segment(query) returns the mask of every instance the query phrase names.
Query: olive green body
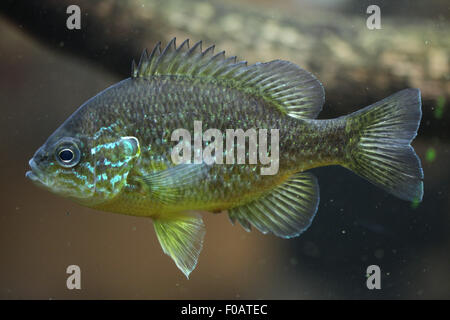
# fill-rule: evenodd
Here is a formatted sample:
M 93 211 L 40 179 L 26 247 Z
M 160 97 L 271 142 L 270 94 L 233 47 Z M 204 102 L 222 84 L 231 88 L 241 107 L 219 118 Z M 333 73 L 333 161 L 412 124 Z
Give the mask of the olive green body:
M 342 163 L 346 152 L 345 118 L 330 120 L 296 119 L 285 114 L 273 105 L 253 93 L 232 86 L 231 82 L 205 78 L 195 79 L 181 76 L 154 76 L 148 79 L 127 79 L 105 90 L 82 106 L 72 117 L 75 126 L 84 127 L 81 131 L 88 136 L 133 136 L 137 138 L 140 144 L 140 155 L 132 165 L 126 184 L 119 193 L 112 198 L 99 204 L 84 204 L 101 210 L 141 216 L 152 216 L 156 214 L 167 214 L 188 210 L 222 211 L 245 203 L 260 196 L 285 180 L 293 173 L 319 166 Z M 279 129 L 279 172 L 274 175 L 260 175 L 261 164 L 213 164 L 207 178 L 192 185 L 183 187 L 181 199 L 175 203 L 168 203 L 152 196 L 138 178 L 174 166 L 171 157 L 171 152 L 176 143 L 171 140 L 172 131 L 182 127 L 194 135 L 194 121 L 201 121 L 203 132 L 210 128 L 218 129 L 225 134 L 226 129 L 269 129 Z M 101 137 L 94 143 L 103 143 Z M 267 140 L 270 146 L 270 134 Z

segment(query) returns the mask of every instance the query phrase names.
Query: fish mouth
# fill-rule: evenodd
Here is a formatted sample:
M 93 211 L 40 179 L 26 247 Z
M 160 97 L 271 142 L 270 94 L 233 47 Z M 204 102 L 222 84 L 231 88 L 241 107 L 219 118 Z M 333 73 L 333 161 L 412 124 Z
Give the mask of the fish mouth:
M 33 181 L 40 181 L 36 174 L 32 171 L 27 171 L 26 173 L 26 177 Z
M 26 178 L 30 179 L 33 183 L 39 186 L 45 186 L 46 184 L 42 178 L 41 179 L 42 173 L 42 172 L 37 166 L 33 158 L 29 161 L 29 165 L 31 169 L 25 173 Z

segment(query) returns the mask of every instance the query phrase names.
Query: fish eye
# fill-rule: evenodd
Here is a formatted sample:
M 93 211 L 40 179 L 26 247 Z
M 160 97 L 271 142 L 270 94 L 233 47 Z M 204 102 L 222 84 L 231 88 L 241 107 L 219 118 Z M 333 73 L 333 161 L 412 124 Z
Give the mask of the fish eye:
M 68 168 L 73 167 L 79 163 L 80 159 L 80 151 L 76 143 L 72 141 L 68 140 L 61 141 L 56 149 L 55 157 L 58 163 L 63 167 Z
M 58 155 L 61 161 L 65 162 L 63 163 L 68 163 L 74 158 L 74 154 L 72 150 L 70 149 L 64 149 L 60 151 Z

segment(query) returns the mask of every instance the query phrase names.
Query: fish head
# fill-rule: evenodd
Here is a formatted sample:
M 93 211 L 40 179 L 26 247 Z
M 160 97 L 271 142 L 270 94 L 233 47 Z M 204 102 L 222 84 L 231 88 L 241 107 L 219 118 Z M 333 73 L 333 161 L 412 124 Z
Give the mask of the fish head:
M 93 196 L 95 189 L 95 182 L 93 164 L 90 154 L 89 142 L 87 138 L 83 136 L 70 133 L 60 128 L 52 135 L 48 139 L 35 153 L 33 157 L 29 160 L 30 171 L 27 171 L 26 176 L 36 185 L 62 196 L 77 199 L 87 199 Z
M 82 131 L 83 125 L 74 125 L 69 122 L 58 129 L 36 152 L 29 162 L 31 170 L 26 173 L 26 177 L 30 179 L 35 184 L 61 196 L 67 197 L 86 206 L 94 206 L 112 199 L 127 185 L 127 177 L 140 154 L 139 140 L 134 137 L 118 135 L 107 130 L 96 134 L 89 134 Z

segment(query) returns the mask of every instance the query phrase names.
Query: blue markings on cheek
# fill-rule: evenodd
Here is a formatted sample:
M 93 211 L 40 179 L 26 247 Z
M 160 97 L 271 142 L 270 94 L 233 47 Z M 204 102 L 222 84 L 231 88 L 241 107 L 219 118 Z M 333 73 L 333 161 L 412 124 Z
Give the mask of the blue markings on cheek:
M 90 173 L 94 174 L 95 170 L 95 166 L 94 168 L 90 163 L 85 163 L 82 165 L 88 169 Z
M 108 177 L 106 173 L 104 173 L 97 175 L 96 178 L 97 181 L 107 181 L 108 179 Z
M 76 177 L 83 182 L 86 187 L 90 188 L 94 188 L 95 185 L 92 183 L 90 183 L 87 177 L 83 175 L 81 175 L 77 173 L 75 173 Z
M 110 181 L 111 182 L 113 187 L 115 186 L 115 184 L 125 179 L 126 181 L 126 178 L 128 174 L 129 173 L 126 173 L 121 175 L 119 174 L 113 177 Z
M 92 148 L 91 149 L 91 154 L 93 155 L 100 151 L 100 150 L 105 149 L 111 149 L 115 148 L 118 144 L 117 140 L 116 142 L 112 142 L 98 145 Z
M 84 198 L 92 194 L 92 190 L 94 189 L 95 185 L 89 181 L 88 177 L 84 175 L 77 172 L 76 170 L 72 169 L 71 171 L 63 170 L 56 170 L 54 176 L 55 186 L 55 190 L 57 190 L 57 193 L 67 193 L 79 197 Z
M 111 162 L 111 161 L 105 158 L 100 161 L 97 162 L 98 165 L 104 166 L 112 168 L 118 168 L 123 166 L 127 164 L 130 160 L 128 159 L 124 161 Z
M 116 184 L 120 182 L 127 177 L 128 173 L 122 174 L 118 174 L 113 177 L 110 179 L 108 179 L 108 177 L 106 173 L 104 173 L 97 176 L 97 181 L 109 181 L 111 185 L 112 188 L 114 188 Z
M 105 159 L 104 158 L 103 163 L 105 166 L 109 166 L 113 168 L 115 168 L 123 166 L 123 165 L 128 163 L 129 160 L 124 161 L 120 161 L 120 160 L 114 163 L 107 159 Z
M 80 173 L 74 168 L 72 170 L 73 175 L 79 180 L 80 180 L 83 185 L 90 189 L 90 188 L 94 188 L 95 185 L 89 181 L 89 180 L 87 176 Z
M 129 162 L 127 161 L 120 161 L 119 159 L 119 161 L 115 163 L 111 163 L 111 167 L 121 167 Z

